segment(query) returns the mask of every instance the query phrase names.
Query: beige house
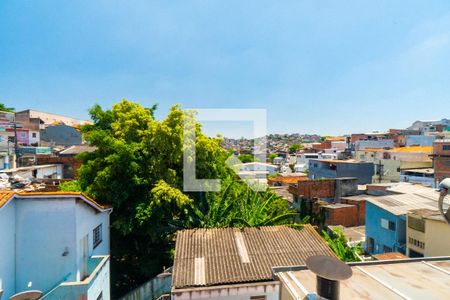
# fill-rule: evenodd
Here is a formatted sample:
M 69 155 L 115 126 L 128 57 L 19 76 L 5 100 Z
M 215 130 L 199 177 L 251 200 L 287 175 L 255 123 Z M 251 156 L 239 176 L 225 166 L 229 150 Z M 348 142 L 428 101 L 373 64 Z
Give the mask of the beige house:
M 432 147 L 428 146 L 410 146 L 406 147 L 402 147 L 390 149 L 365 149 L 356 151 L 356 160 L 361 161 L 374 163 L 375 173 L 372 182 L 376 183 L 385 182 L 401 182 L 401 170 L 414 169 L 431 168 L 433 164 L 430 154 L 431 155 L 433 151 Z
M 409 212 L 407 216 L 407 225 L 406 229 L 407 255 L 411 257 L 447 256 L 450 256 L 450 225 L 444 221 L 443 217 L 437 210 L 421 209 L 416 209 Z

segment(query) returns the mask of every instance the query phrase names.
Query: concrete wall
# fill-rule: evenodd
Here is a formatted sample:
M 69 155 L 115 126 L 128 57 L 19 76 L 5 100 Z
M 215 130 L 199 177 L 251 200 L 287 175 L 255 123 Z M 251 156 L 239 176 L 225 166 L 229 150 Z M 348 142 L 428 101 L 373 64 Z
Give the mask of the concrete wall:
M 2 299 L 7 299 L 15 293 L 15 260 L 13 259 L 15 255 L 15 201 L 11 201 L 0 208 L 0 290 L 3 290 L 4 294 Z
M 356 163 L 358 164 L 350 163 L 341 163 L 337 165 L 337 177 L 354 177 L 358 179 L 358 184 L 365 184 L 372 183 L 372 177 L 374 173 L 374 167 L 373 163 Z
M 97 300 L 100 294 L 102 294 L 103 299 L 109 299 L 111 298 L 110 293 L 110 264 L 109 259 L 97 275 L 89 287 L 87 293 L 87 300 Z
M 341 225 L 347 227 L 354 226 L 358 226 L 358 208 L 353 205 L 343 205 L 339 207 L 322 207 L 325 211 L 325 225 Z
M 450 225 L 443 221 L 427 219 L 425 225 L 425 256 L 450 256 Z

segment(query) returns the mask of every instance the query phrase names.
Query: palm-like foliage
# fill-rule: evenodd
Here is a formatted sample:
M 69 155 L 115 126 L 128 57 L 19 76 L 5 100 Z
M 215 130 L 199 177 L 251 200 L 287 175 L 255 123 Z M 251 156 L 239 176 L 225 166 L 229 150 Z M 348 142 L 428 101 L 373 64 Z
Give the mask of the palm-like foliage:
M 331 237 L 324 229 L 322 232 L 326 241 L 330 247 L 341 260 L 347 262 L 351 262 L 360 261 L 358 256 L 361 252 L 360 244 L 353 246 L 349 246 L 347 243 L 347 239 L 340 229 L 335 229 L 335 234 Z
M 241 182 L 232 182 L 227 185 L 225 189 L 219 193 L 210 193 L 206 194 L 201 204 L 197 203 L 190 208 L 192 212 L 191 227 L 211 228 L 224 227 L 252 227 L 267 226 L 287 224 L 294 224 L 298 214 L 290 210 L 286 202 L 277 195 L 269 191 L 258 192 L 254 191 L 248 186 Z

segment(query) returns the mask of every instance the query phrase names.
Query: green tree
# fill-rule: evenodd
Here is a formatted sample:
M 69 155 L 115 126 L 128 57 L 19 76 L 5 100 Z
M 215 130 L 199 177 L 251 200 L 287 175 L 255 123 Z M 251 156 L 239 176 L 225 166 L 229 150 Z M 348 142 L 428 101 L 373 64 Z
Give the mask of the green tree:
M 124 100 L 105 111 L 98 104 L 91 108 L 90 113 L 93 123 L 82 127 L 83 138 L 91 145 L 97 148 L 94 152 L 81 154 L 82 165 L 79 171 L 79 187 L 102 204 L 112 205 L 114 209 L 111 218 L 111 270 L 114 296 L 118 296 L 150 278 L 162 270 L 163 266 L 170 266 L 172 262 L 173 236 L 177 229 L 186 227 L 189 220 L 188 208 L 204 196 L 200 193 L 183 194 L 183 130 L 185 114 L 178 106 L 174 106 L 163 121 L 154 120 L 153 113 L 156 107 L 145 108 L 138 104 Z M 197 178 L 226 178 L 231 176 L 231 170 L 226 166 L 225 161 L 229 154 L 220 146 L 222 139 L 210 138 L 202 134 L 200 125 L 194 121 L 185 120 L 194 123 L 197 173 Z
M 9 112 L 14 112 L 15 110 L 14 108 L 10 107 L 6 107 L 6 105 L 2 103 L 0 103 L 0 111 Z
M 245 163 L 257 161 L 257 158 L 255 161 L 255 157 L 253 155 L 249 154 L 240 154 L 239 156 L 238 154 L 238 159 L 243 163 Z
M 295 153 L 299 150 L 303 148 L 303 145 L 301 144 L 292 144 L 289 148 L 289 153 Z
M 270 163 L 272 163 L 274 158 L 278 156 L 276 153 L 271 153 L 268 155 L 268 159 Z
M 81 192 L 82 190 L 80 185 L 78 181 L 74 180 L 73 181 L 69 181 L 63 182 L 59 185 L 59 190 L 62 191 L 67 192 Z

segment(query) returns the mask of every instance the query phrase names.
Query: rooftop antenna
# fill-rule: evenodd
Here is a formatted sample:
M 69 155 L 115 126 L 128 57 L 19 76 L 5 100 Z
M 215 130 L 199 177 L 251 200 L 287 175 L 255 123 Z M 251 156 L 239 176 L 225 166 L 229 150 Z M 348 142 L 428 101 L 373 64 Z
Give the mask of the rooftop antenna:
M 340 294 L 340 281 L 348 279 L 352 276 L 352 269 L 346 264 L 338 259 L 334 257 L 328 256 L 310 256 L 306 261 L 306 265 L 310 271 L 317 275 L 316 289 L 317 293 L 320 297 L 331 300 L 339 300 Z
M 439 184 L 440 190 L 440 195 L 438 203 L 438 206 L 441 213 L 445 220 L 450 224 L 450 209 L 449 207 L 445 213 L 444 208 L 444 199 L 447 195 L 449 190 L 450 190 L 450 178 L 446 178 Z

